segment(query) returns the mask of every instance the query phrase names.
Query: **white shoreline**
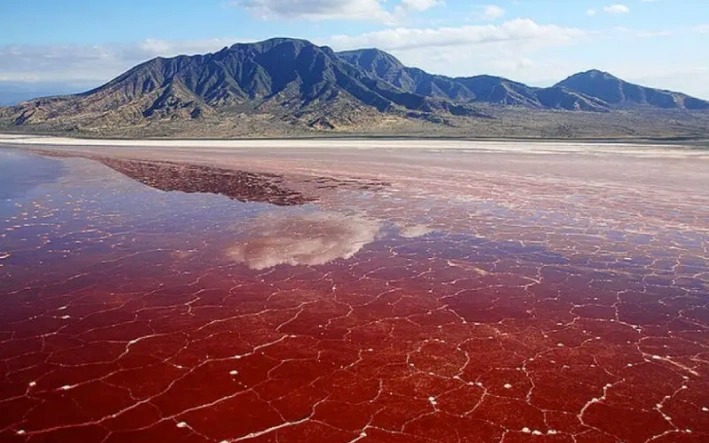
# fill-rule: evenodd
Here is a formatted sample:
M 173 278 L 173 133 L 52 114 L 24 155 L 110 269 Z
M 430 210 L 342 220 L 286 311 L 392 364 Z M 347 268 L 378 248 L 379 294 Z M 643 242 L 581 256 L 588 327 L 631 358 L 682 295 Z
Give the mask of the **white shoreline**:
M 76 147 L 172 148 L 199 149 L 205 148 L 218 149 L 330 149 L 337 150 L 402 149 L 421 150 L 431 152 L 453 150 L 463 152 L 478 152 L 534 154 L 552 154 L 569 153 L 597 155 L 602 154 L 615 154 L 646 157 L 709 159 L 709 150 L 689 149 L 681 144 L 667 144 L 577 141 L 543 141 L 529 140 L 509 141 L 487 140 L 424 139 L 330 138 L 297 139 L 235 139 L 231 140 L 189 139 L 144 139 L 84 139 L 64 137 L 6 134 L 0 134 L 0 145 Z

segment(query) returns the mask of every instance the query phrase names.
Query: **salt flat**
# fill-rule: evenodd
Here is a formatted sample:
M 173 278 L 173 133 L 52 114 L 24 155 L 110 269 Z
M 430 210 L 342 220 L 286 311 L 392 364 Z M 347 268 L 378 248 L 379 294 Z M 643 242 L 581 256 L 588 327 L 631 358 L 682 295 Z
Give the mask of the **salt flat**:
M 457 442 L 462 432 L 473 441 L 654 442 L 707 441 L 707 427 L 709 254 L 709 160 L 701 150 L 665 145 L 427 140 L 379 140 L 107 141 L 10 137 L 1 142 L 0 165 L 15 171 L 9 200 L 0 200 L 0 375 L 6 388 L 0 395 L 0 412 L 8 410 L 0 439 L 39 441 L 84 437 L 113 442 L 156 439 L 208 441 L 356 441 Z M 253 412 L 246 420 L 233 420 L 235 410 Z
M 344 138 L 319 138 L 210 140 L 206 139 L 192 140 L 147 139 L 143 140 L 111 139 L 83 139 L 63 137 L 0 134 L 0 144 L 11 144 L 27 146 L 44 145 L 62 147 L 105 147 L 146 148 L 219 149 L 262 149 L 266 148 L 281 149 L 408 149 L 436 151 L 441 150 L 468 150 L 482 152 L 523 152 L 531 154 L 543 154 L 569 152 L 607 153 L 648 156 L 690 156 L 708 158 L 709 152 L 705 150 L 689 150 L 686 145 L 680 143 L 672 144 L 665 143 L 659 144 L 635 142 L 551 141 L 521 140 L 509 141 L 449 139 Z

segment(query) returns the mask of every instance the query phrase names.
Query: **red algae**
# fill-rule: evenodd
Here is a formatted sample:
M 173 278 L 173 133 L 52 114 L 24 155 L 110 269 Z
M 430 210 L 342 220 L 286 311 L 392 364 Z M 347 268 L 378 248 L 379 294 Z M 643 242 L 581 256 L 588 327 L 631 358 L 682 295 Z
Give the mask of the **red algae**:
M 189 189 L 190 193 L 158 191 L 123 176 L 115 170 L 140 171 L 143 184 L 152 184 L 150 162 L 113 164 L 114 170 L 85 159 L 50 159 L 26 156 L 38 164 L 60 162 L 64 175 L 46 177 L 0 205 L 0 441 L 388 442 L 696 442 L 709 440 L 708 311 L 709 283 L 709 196 L 694 195 L 691 202 L 676 201 L 679 179 L 644 190 L 624 190 L 602 182 L 561 184 L 536 171 L 536 181 L 510 169 L 496 176 L 487 164 L 478 178 L 488 186 L 462 189 L 438 175 L 415 187 L 398 164 L 391 177 L 371 166 L 386 182 L 363 173 L 299 181 L 287 175 L 267 175 L 269 189 L 256 189 L 263 177 L 247 175 L 249 195 L 221 196 L 192 191 L 219 192 L 219 178 L 206 166 L 190 169 L 187 178 L 205 177 L 210 189 Z M 176 190 L 183 167 L 160 166 L 160 180 Z M 631 174 L 648 160 L 624 159 Z

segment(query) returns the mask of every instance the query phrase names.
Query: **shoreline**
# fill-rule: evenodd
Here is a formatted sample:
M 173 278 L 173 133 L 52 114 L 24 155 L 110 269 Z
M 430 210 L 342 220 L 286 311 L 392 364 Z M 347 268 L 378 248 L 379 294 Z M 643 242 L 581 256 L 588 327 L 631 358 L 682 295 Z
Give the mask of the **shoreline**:
M 369 150 L 390 150 L 434 153 L 438 152 L 477 153 L 544 154 L 626 155 L 643 157 L 684 158 L 709 159 L 709 148 L 680 142 L 669 143 L 614 141 L 590 141 L 528 140 L 426 138 L 415 137 L 405 138 L 354 137 L 350 138 L 288 138 L 254 139 L 85 139 L 64 137 L 0 134 L 0 147 L 60 150 L 69 152 L 73 148 L 83 152 L 88 148 L 115 148 L 128 151 L 137 148 L 148 150 L 168 148 L 181 150 L 231 152 L 258 150 L 287 150 L 294 153 L 300 151 L 339 152 Z

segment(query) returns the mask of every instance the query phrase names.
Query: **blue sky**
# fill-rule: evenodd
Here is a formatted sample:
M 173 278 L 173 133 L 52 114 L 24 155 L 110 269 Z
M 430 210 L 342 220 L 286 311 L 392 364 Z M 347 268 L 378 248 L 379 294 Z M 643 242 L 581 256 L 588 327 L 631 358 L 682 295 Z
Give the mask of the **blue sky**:
M 300 37 L 338 49 L 375 46 L 390 52 L 409 65 L 448 75 L 496 74 L 540 86 L 551 84 L 573 73 L 592 68 L 604 69 L 626 79 L 658 87 L 680 90 L 709 99 L 709 0 L 503 0 L 484 2 L 457 0 L 140 0 L 104 1 L 88 0 L 7 0 L 0 2 L 0 83 L 63 84 L 70 90 L 101 84 L 147 58 L 188 53 L 210 52 L 239 41 L 254 41 L 276 36 Z

